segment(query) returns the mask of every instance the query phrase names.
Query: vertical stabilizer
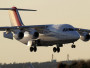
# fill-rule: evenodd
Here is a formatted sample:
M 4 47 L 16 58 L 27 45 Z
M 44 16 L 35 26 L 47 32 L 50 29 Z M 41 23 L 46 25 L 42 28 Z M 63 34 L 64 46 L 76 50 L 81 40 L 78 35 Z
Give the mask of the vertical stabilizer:
M 13 26 L 23 26 L 24 25 L 22 21 L 19 13 L 17 8 L 16 7 L 12 7 L 13 10 L 9 10 L 9 14 L 12 27 Z

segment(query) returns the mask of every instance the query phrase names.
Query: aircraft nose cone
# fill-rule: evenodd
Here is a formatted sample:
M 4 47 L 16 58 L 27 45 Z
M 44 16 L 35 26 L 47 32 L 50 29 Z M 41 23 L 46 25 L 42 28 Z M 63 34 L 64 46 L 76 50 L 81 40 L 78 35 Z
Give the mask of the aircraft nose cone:
M 77 39 L 77 41 L 80 37 L 79 33 L 77 32 L 73 35 L 74 39 Z

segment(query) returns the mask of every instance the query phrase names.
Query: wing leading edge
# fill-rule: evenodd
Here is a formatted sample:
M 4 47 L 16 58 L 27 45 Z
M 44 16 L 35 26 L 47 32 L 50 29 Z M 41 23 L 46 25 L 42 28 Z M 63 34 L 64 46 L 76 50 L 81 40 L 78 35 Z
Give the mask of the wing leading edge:
M 6 27 L 0 27 L 0 31 L 12 31 L 13 33 L 13 31 L 18 29 L 21 30 L 28 31 L 28 30 L 33 28 L 34 29 L 38 31 L 40 33 L 42 33 L 44 29 L 48 27 L 50 25 L 32 25 L 28 26 L 18 26 Z

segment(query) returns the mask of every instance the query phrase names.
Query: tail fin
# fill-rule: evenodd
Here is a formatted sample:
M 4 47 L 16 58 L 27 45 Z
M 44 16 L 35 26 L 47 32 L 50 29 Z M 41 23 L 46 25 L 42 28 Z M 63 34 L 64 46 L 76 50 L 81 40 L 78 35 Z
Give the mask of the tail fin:
M 22 21 L 18 11 L 16 7 L 11 7 L 15 10 L 9 10 L 9 15 L 12 27 L 13 26 L 23 26 L 24 25 Z
M 13 26 L 23 26 L 24 25 L 22 21 L 19 13 L 18 10 L 23 11 L 35 11 L 37 10 L 27 9 L 19 9 L 18 7 L 18 9 L 15 7 L 11 7 L 13 8 L 0 8 L 0 10 L 9 10 L 9 14 L 12 27 Z

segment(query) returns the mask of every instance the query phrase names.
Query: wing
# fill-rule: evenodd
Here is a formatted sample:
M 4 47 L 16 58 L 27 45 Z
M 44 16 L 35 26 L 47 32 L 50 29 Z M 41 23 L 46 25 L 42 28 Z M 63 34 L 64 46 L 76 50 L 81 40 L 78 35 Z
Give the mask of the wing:
M 76 32 L 77 30 L 80 35 L 85 32 L 88 33 L 90 33 L 90 30 L 88 29 L 76 28 L 75 27 Z
M 27 31 L 31 28 L 35 29 L 36 30 L 40 33 L 43 33 L 43 30 L 49 26 L 51 25 L 31 25 L 29 26 L 19 26 L 7 27 L 0 27 L 0 31 L 12 31 L 13 33 L 13 31 L 18 29 L 22 30 Z

